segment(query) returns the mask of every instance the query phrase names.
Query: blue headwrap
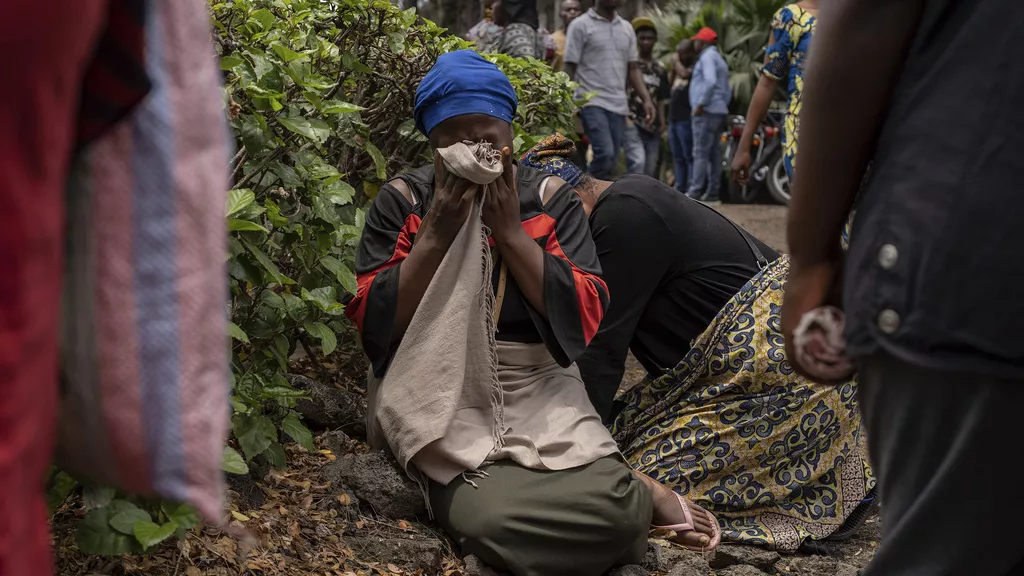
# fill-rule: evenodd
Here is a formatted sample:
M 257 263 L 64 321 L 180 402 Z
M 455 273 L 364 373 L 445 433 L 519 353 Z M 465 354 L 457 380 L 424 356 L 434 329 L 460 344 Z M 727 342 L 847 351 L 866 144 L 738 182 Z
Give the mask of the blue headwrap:
M 512 123 L 518 103 L 514 89 L 506 76 L 493 64 L 472 50 L 460 50 L 441 55 L 435 64 L 422 80 L 417 89 L 414 114 L 417 129 L 427 135 L 441 122 L 455 116 L 467 114 L 485 114 Z

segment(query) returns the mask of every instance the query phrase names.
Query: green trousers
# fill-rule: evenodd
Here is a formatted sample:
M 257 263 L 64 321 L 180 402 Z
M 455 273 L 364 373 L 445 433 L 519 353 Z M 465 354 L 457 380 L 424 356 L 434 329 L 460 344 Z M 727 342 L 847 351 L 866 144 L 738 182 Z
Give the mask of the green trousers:
M 613 566 L 641 562 L 647 548 L 647 537 L 653 509 L 650 491 L 618 457 L 609 456 L 585 466 L 561 471 L 530 470 L 510 461 L 501 461 L 484 466 L 487 477 L 467 475 L 473 484 L 459 476 L 446 486 L 430 482 L 430 500 L 435 517 L 461 548 L 462 553 L 475 555 L 495 569 L 507 571 L 517 576 L 600 576 Z

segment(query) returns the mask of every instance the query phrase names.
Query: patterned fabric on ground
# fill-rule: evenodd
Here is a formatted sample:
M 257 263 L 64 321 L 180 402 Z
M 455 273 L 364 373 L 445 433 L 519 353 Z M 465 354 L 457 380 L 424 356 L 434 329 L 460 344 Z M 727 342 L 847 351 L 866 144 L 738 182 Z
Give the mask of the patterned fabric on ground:
M 729 301 L 676 368 L 654 381 L 646 381 L 624 394 L 625 407 L 611 428 L 616 440 L 630 464 L 718 515 L 725 540 L 762 545 L 785 551 L 795 550 L 805 538 L 823 539 L 837 530 L 875 484 L 867 461 L 854 380 L 837 385 L 818 385 L 796 375 L 786 358 L 780 320 L 783 289 L 789 270 L 789 259 L 784 256 L 756 276 Z

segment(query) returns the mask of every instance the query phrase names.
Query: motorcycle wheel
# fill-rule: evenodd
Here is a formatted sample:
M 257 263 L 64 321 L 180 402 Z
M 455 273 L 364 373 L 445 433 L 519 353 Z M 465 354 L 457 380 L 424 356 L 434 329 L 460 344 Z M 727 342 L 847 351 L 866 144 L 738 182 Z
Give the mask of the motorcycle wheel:
M 767 178 L 768 190 L 773 200 L 778 203 L 784 205 L 788 205 L 790 200 L 790 183 L 785 167 L 783 155 L 780 151 L 770 165 L 770 170 Z

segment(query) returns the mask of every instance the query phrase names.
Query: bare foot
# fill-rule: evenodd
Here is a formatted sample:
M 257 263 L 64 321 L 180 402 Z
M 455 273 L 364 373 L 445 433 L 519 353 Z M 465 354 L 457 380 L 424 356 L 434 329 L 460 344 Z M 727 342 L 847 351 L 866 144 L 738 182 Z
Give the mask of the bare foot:
M 651 478 L 634 470 L 634 473 L 651 489 L 654 508 L 652 525 L 659 526 L 669 526 L 686 523 L 686 519 L 678 498 L 672 490 Z M 687 500 L 694 526 L 694 530 L 677 533 L 676 542 L 685 546 L 700 548 L 708 546 L 715 534 L 711 523 L 715 521 L 706 510 Z

